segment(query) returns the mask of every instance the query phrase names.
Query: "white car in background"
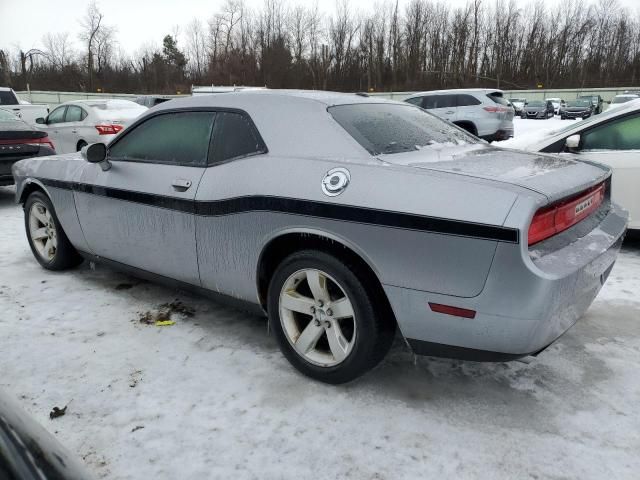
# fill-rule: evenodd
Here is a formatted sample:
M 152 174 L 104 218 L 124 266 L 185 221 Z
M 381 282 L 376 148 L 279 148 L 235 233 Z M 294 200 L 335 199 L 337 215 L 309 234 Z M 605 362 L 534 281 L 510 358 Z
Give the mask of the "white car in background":
M 610 103 L 608 110 L 616 108 L 623 104 L 633 100 L 639 99 L 640 95 L 632 93 L 626 93 L 624 94 L 620 94 L 615 96 Z
M 630 211 L 629 229 L 640 233 L 640 99 L 634 99 L 604 113 L 559 129 L 544 130 L 516 137 L 508 142 L 508 147 L 529 151 L 572 155 L 582 160 L 597 162 L 609 166 L 613 169 L 611 192 L 613 200 Z
M 566 102 L 564 99 L 558 98 L 546 98 L 545 101 L 550 101 L 552 104 L 554 108 L 554 112 L 555 116 L 560 114 L 560 110 L 561 108 L 566 106 Z
M 131 101 L 107 99 L 103 100 L 82 100 L 66 102 L 51 111 L 48 116 L 35 119 L 39 129 L 46 131 L 54 145 L 57 153 L 72 153 L 80 150 L 85 146 L 92 143 L 107 143 L 145 111 L 148 108 Z

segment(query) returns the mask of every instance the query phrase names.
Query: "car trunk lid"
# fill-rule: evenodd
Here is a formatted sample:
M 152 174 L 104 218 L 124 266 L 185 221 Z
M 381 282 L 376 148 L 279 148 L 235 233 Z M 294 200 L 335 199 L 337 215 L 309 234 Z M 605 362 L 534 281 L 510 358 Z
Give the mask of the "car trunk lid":
M 485 145 L 470 145 L 466 146 L 437 144 L 424 147 L 418 151 L 397 154 L 381 155 L 379 159 L 388 163 L 491 180 L 519 186 L 544 195 L 552 202 L 567 197 L 601 182 L 610 175 L 610 171 L 605 167 L 565 157 L 501 149 Z

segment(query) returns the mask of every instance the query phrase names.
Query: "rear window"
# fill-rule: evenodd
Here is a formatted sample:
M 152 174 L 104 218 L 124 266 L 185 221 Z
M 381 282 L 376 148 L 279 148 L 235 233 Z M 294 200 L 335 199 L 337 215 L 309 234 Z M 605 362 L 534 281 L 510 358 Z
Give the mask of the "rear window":
M 0 91 L 0 105 L 17 105 L 18 103 L 16 98 L 12 92 L 10 91 Z
M 384 104 L 364 104 L 342 105 L 330 107 L 328 111 L 339 124 L 365 149 L 373 155 L 398 153 L 417 150 L 427 145 L 447 143 L 478 143 L 478 140 L 465 132 L 426 112 L 410 105 Z
M 501 93 L 497 92 L 495 92 L 487 94 L 487 97 L 497 104 L 503 105 L 506 106 L 510 106 L 510 103 L 503 97 Z

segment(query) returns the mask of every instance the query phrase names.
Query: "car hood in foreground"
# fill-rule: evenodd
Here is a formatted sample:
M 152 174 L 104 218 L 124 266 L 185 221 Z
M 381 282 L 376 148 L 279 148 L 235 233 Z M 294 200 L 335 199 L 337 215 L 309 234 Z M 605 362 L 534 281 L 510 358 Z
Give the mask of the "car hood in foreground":
M 380 160 L 397 165 L 450 173 L 497 181 L 526 188 L 546 196 L 550 202 L 573 194 L 607 178 L 611 174 L 608 168 L 563 157 L 503 149 L 482 145 L 464 147 L 456 146 L 434 149 L 427 147 L 419 151 L 379 156 Z

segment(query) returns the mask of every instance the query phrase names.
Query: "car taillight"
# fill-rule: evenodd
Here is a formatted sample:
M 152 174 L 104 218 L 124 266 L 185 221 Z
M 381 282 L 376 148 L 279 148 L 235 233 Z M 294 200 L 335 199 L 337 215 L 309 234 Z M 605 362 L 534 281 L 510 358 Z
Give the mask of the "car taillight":
M 551 206 L 543 208 L 537 211 L 533 218 L 529 228 L 528 237 L 528 242 L 529 246 L 546 239 L 567 229 L 583 220 L 599 208 L 604 199 L 606 184 L 602 183 L 587 190 L 575 196 Z
M 53 149 L 55 148 L 48 136 L 38 138 L 22 139 L 6 139 L 0 140 L 0 145 L 14 145 L 18 144 L 25 145 L 31 145 L 35 146 L 46 145 Z
M 487 112 L 494 113 L 498 113 L 507 112 L 511 110 L 511 108 L 510 107 L 496 106 L 486 106 L 482 108 Z
M 123 126 L 122 125 L 112 124 L 102 124 L 100 125 L 96 125 L 95 127 L 100 135 L 112 135 L 116 134 L 122 130 L 123 130 Z

